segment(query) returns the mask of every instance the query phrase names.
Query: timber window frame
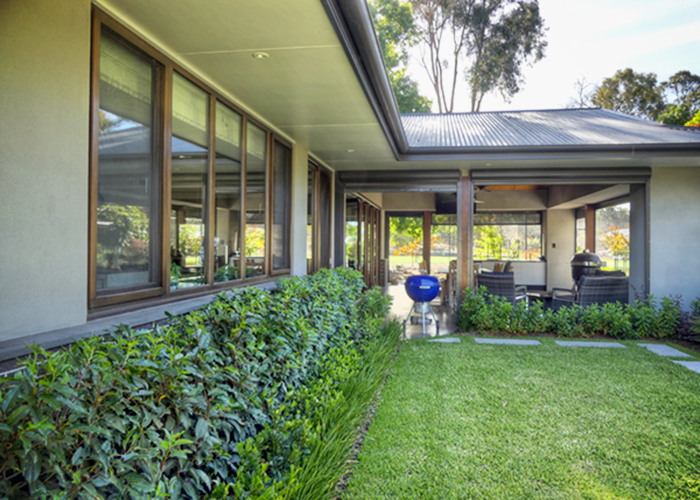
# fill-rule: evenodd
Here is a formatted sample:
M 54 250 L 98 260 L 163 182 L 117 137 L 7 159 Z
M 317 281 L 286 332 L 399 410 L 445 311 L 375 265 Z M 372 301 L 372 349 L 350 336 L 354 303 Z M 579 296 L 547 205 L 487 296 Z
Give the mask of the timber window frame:
M 92 10 L 89 181 L 88 276 L 88 309 L 90 313 L 101 315 L 103 311 L 127 307 L 138 301 L 160 301 L 215 292 L 232 286 L 261 283 L 291 272 L 292 145 L 256 120 L 248 116 L 232 102 L 105 12 L 94 6 Z M 151 187 L 155 216 L 148 220 L 154 225 L 149 227 L 153 235 L 146 243 L 135 241 L 141 246 L 149 245 L 158 247 L 152 254 L 153 279 L 139 286 L 115 286 L 111 289 L 98 288 L 98 206 L 100 202 L 99 184 L 101 43 L 103 36 L 107 36 L 138 58 L 152 65 L 154 78 L 151 102 L 153 109 L 152 155 L 148 161 L 148 167 L 156 180 Z M 206 94 L 207 139 L 205 176 L 200 210 L 205 232 L 201 237 L 201 283 L 189 289 L 171 289 L 171 214 L 173 179 L 173 89 L 175 74 Z M 240 118 L 239 159 L 240 180 L 238 273 L 232 274 L 223 281 L 215 278 L 216 248 L 215 244 L 216 222 L 217 109 L 221 104 Z M 258 264 L 259 274 L 246 277 L 245 234 L 246 222 L 247 130 L 250 125 L 264 132 L 264 222 L 264 256 Z M 272 188 L 287 195 L 275 221 Z M 282 265 L 273 265 L 273 244 L 283 247 L 278 253 Z M 275 222 L 282 228 L 277 243 L 273 242 L 272 227 Z M 275 164 L 275 150 L 285 153 L 284 163 Z M 275 184 L 274 173 L 275 167 L 284 180 Z M 221 257 L 226 265 L 232 260 L 226 255 Z
M 308 185 L 307 206 L 307 273 L 312 274 L 323 268 L 332 268 L 331 255 L 332 229 L 332 192 L 334 180 L 332 172 L 313 161 L 308 161 Z

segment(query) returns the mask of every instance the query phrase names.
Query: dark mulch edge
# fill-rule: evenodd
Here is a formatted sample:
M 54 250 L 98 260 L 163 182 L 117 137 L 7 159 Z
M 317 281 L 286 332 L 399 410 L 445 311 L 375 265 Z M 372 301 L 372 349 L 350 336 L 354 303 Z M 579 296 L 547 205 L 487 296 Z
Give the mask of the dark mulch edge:
M 381 395 L 388 379 L 392 366 L 404 341 L 399 341 L 398 345 L 387 370 L 382 383 L 373 401 L 369 406 L 362 424 L 358 429 L 356 438 L 352 446 L 350 456 L 347 462 L 348 466 L 348 470 L 344 476 L 340 479 L 336 486 L 336 495 L 333 500 L 341 500 L 344 492 L 347 488 L 355 465 L 358 461 L 358 458 L 361 451 L 365 436 L 367 433 L 376 414 L 377 409 L 382 400 Z

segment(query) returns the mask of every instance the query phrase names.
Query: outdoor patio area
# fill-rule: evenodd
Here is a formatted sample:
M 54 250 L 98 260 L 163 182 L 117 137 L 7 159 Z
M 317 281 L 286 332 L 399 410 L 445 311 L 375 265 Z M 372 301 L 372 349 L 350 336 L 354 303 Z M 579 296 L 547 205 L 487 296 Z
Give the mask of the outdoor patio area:
M 390 315 L 396 317 L 402 324 L 407 318 L 414 304 L 407 294 L 403 283 L 396 285 L 389 285 L 384 288 L 386 294 L 391 295 L 393 299 Z M 442 304 L 441 297 L 439 294 L 436 299 L 431 302 L 431 307 L 435 314 L 439 323 L 439 335 L 442 336 L 454 333 L 457 329 L 455 314 L 452 312 L 447 304 Z M 419 338 L 423 337 L 423 328 L 422 324 L 412 324 L 407 320 L 406 325 L 405 334 L 407 339 Z M 436 326 L 430 315 L 427 315 L 431 320 L 430 324 L 426 324 L 425 336 L 429 337 L 436 337 Z

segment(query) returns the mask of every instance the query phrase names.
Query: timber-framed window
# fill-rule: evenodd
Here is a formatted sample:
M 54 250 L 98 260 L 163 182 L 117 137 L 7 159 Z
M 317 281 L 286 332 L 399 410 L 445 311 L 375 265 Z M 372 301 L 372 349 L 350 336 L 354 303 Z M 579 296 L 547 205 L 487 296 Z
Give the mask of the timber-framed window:
M 322 268 L 331 268 L 331 239 L 332 173 L 311 161 L 308 166 L 307 228 L 307 273 L 311 274 Z
M 221 95 L 99 9 L 93 8 L 91 95 L 89 277 L 89 306 L 91 310 L 156 297 L 165 298 L 194 293 L 207 293 L 227 286 L 260 282 L 290 271 L 291 146 L 243 113 Z

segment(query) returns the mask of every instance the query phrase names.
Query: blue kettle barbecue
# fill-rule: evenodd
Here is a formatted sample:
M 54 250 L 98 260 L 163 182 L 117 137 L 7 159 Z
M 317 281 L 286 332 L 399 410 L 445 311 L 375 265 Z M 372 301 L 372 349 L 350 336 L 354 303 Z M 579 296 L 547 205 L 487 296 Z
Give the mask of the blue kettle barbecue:
M 418 324 L 422 323 L 422 328 L 423 336 L 426 337 L 426 324 L 430 324 L 431 319 L 425 315 L 430 314 L 435 322 L 436 326 L 436 335 L 439 335 L 439 323 L 431 307 L 430 302 L 438 296 L 440 289 L 440 285 L 439 281 L 436 277 L 427 275 L 416 275 L 408 277 L 405 283 L 405 288 L 408 295 L 414 302 L 410 312 L 404 323 L 404 338 L 405 336 L 406 323 L 410 320 L 412 324 Z

